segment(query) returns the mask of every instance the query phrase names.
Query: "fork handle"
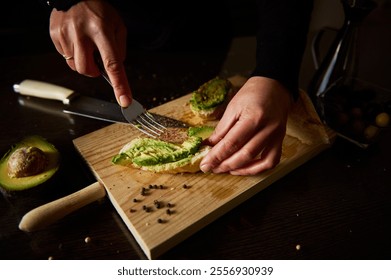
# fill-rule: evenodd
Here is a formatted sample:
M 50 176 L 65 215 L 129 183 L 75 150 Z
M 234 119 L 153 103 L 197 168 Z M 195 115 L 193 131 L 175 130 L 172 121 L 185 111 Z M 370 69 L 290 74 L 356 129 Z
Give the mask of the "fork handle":
M 112 86 L 111 80 L 110 79 L 104 67 L 103 62 L 98 52 L 95 52 L 94 55 L 94 59 L 97 66 L 100 72 L 102 77 Z

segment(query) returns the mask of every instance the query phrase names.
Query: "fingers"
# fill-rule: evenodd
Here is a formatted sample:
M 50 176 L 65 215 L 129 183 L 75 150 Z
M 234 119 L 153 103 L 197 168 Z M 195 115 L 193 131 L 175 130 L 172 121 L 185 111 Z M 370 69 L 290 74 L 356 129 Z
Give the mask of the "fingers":
M 234 175 L 254 175 L 264 171 L 275 167 L 280 161 L 282 146 L 282 142 L 285 134 L 283 130 L 275 130 L 271 127 L 265 127 L 260 130 L 241 146 L 240 141 L 237 141 L 235 145 L 229 140 L 231 132 L 227 134 L 225 138 L 218 143 L 208 154 L 209 157 L 206 161 L 206 163 L 201 163 L 201 171 L 211 171 L 214 173 L 222 173 L 229 172 Z M 203 164 L 207 164 L 206 168 Z
M 95 62 L 95 52 L 98 51 L 102 59 L 103 65 L 111 82 L 117 101 L 122 107 L 126 107 L 130 105 L 132 96 L 127 77 L 123 63 L 125 59 L 126 51 L 126 29 L 120 17 L 114 8 L 104 2 L 99 1 L 93 2 L 84 1 L 74 6 L 67 12 L 59 12 L 53 9 L 50 20 L 50 33 L 53 42 L 58 52 L 65 58 L 67 63 L 71 69 L 87 76 L 95 77 L 100 75 L 100 71 Z
M 227 109 L 222 118 L 216 127 L 214 134 L 208 140 L 208 144 L 214 146 L 199 165 L 203 172 L 209 172 L 218 173 L 229 172 L 236 175 L 251 175 L 259 173 L 274 167 L 280 162 L 282 145 L 286 130 L 287 116 L 290 104 L 290 96 L 288 91 L 276 81 L 268 78 L 260 77 L 252 77 L 246 83 L 238 92 L 228 105 Z
M 276 144 L 271 147 L 267 146 L 262 152 L 259 159 L 255 159 L 248 164 L 240 168 L 228 172 L 232 175 L 255 175 L 271 169 L 277 166 L 278 163 L 280 162 L 282 151 L 281 145 Z
M 263 133 L 262 132 L 256 123 L 250 121 L 238 120 L 225 136 L 224 134 L 224 129 L 229 128 L 223 124 L 223 134 L 221 140 L 215 144 L 213 148 L 203 160 L 200 166 L 202 171 L 207 172 L 211 170 L 214 172 L 224 172 L 230 168 L 237 169 L 244 161 L 231 161 L 231 167 L 228 166 L 230 162 L 225 162 L 225 160 L 233 156 L 237 151 L 241 150 L 242 159 L 247 162 L 256 156 L 260 152 L 259 147 L 257 148 L 249 143 L 247 145 L 246 149 L 243 149 L 245 145 L 253 136 L 258 134 L 258 137 L 254 137 L 250 142 L 258 141 L 259 138 L 262 138 Z M 216 167 L 220 167 L 217 170 Z
M 222 173 L 232 171 L 242 172 L 248 174 L 254 172 L 259 172 L 273 167 L 279 162 L 281 153 L 282 142 L 285 134 L 285 130 L 279 128 L 274 125 L 263 126 L 255 130 L 244 132 L 242 124 L 237 124 L 219 143 L 215 145 L 206 158 L 205 162 L 201 163 L 201 170 L 211 171 L 214 173 Z M 236 127 L 239 127 L 236 132 Z
M 125 69 L 123 62 L 125 57 L 125 49 L 121 44 L 113 45 L 109 42 L 115 43 L 119 40 L 124 40 L 119 38 L 113 38 L 110 40 L 97 40 L 97 46 L 99 51 L 102 59 L 103 65 L 111 82 L 117 102 L 123 107 L 128 107 L 131 103 L 132 99 L 132 95 L 130 87 L 128 81 Z M 122 33 L 118 35 L 123 36 Z

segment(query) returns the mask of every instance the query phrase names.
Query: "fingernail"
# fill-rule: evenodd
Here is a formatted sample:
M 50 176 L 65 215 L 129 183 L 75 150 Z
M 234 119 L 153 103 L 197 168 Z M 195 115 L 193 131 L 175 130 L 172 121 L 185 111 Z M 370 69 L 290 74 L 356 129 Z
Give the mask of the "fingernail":
M 119 99 L 120 106 L 123 107 L 128 107 L 130 104 L 130 99 L 129 97 L 125 95 L 121 95 Z
M 200 168 L 202 172 L 207 173 L 211 171 L 212 167 L 211 165 L 207 164 L 203 164 L 199 166 L 201 167 Z

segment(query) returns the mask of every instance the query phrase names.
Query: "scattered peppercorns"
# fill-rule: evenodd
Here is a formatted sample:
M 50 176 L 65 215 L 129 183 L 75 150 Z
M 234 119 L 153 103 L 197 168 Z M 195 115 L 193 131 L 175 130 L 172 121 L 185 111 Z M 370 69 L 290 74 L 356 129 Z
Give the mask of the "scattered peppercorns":
M 157 209 L 160 209 L 162 205 L 160 201 L 156 200 L 154 200 L 154 204 Z

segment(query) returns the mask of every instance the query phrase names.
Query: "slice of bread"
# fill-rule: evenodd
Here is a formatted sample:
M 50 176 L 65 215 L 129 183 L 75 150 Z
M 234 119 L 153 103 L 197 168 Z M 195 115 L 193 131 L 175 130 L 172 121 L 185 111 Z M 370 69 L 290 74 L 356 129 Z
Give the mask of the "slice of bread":
M 216 120 L 220 118 L 223 114 L 228 104 L 236 92 L 236 91 L 230 80 L 218 77 L 216 77 L 200 86 L 197 90 L 192 93 L 190 101 L 190 108 L 194 115 L 205 121 Z

